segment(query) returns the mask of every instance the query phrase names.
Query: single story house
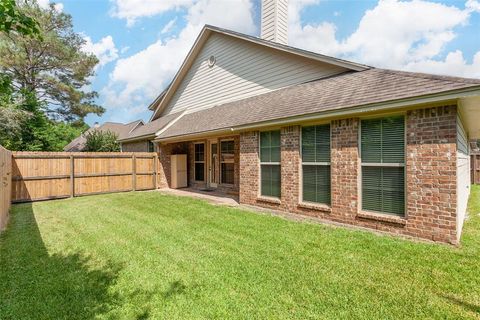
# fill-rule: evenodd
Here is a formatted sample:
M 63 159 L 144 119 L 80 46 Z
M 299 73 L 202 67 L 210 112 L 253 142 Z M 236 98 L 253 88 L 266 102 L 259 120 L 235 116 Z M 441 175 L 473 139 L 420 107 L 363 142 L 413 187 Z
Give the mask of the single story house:
M 465 216 L 470 187 L 468 139 L 480 139 L 480 80 L 380 69 L 295 48 L 286 44 L 286 0 L 263 1 L 261 38 L 251 36 L 207 25 L 201 32 L 170 85 L 149 107 L 153 114 L 149 122 L 133 130 L 120 141 L 125 151 L 153 140 L 160 159 L 160 187 L 169 187 L 171 182 L 170 156 L 176 154 L 187 154 L 188 187 L 238 194 L 240 203 L 314 216 L 327 220 L 398 234 L 455 244 L 459 241 Z
M 66 152 L 81 152 L 85 151 L 86 143 L 87 139 L 86 138 L 89 133 L 97 130 L 100 131 L 109 131 L 115 133 L 118 137 L 120 139 L 127 137 L 131 132 L 144 124 L 142 120 L 138 120 L 126 124 L 113 122 L 106 122 L 101 125 L 97 123 L 79 136 L 66 145 L 63 150 Z M 146 141 L 144 141 L 141 147 L 136 148 L 139 150 L 133 150 L 130 152 L 138 151 L 149 150 L 153 151 L 153 143 Z M 131 151 L 129 150 L 122 150 L 125 151 Z

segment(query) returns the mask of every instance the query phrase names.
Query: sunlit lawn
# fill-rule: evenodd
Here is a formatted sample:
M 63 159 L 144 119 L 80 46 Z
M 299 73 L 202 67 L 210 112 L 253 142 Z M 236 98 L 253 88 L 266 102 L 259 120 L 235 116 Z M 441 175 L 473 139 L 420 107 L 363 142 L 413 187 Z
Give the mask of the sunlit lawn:
M 225 319 L 230 318 L 255 319 L 419 319 L 480 318 L 480 188 L 475 187 L 470 205 L 470 219 L 466 222 L 461 247 L 416 242 L 372 233 L 303 222 L 296 222 L 222 206 L 215 206 L 199 200 L 163 195 L 157 192 L 123 193 L 18 205 L 14 205 L 9 227 L 0 237 L 0 319 L 90 319 L 94 318 L 127 319 Z

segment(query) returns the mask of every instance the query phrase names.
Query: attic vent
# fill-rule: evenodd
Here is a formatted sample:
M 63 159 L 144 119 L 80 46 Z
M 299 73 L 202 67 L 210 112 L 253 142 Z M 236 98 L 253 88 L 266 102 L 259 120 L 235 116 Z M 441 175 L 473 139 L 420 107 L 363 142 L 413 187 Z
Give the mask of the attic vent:
M 209 67 L 213 67 L 215 64 L 216 60 L 215 55 L 214 57 L 213 55 L 209 57 L 208 61 L 208 65 Z

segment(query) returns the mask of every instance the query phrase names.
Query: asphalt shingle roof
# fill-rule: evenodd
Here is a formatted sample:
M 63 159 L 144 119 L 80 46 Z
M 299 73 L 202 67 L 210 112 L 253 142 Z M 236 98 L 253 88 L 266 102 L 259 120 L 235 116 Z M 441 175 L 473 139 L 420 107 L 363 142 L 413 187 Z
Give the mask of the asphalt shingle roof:
M 264 94 L 221 105 L 204 110 L 184 115 L 161 134 L 158 138 L 165 138 L 231 128 L 238 126 L 308 114 L 324 112 L 401 99 L 417 97 L 460 89 L 475 87 L 480 87 L 480 80 L 389 70 L 372 68 L 364 71 L 351 72 L 281 89 Z
M 147 136 L 154 136 L 156 132 L 157 132 L 163 128 L 169 123 L 181 115 L 182 112 L 178 112 L 176 113 L 170 114 L 159 118 L 144 125 L 137 128 L 128 134 L 118 139 L 120 140 L 131 139 Z

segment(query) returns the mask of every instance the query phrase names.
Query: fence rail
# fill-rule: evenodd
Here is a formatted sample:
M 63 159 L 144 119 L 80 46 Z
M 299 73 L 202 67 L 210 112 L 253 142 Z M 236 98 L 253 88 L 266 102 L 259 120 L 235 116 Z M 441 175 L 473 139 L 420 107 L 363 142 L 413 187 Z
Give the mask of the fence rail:
M 478 154 L 472 154 L 471 157 L 471 180 L 473 184 L 480 184 L 480 153 L 476 153 Z
M 12 152 L 12 194 L 11 201 L 15 203 L 39 200 L 55 199 L 95 194 L 128 191 L 156 189 L 157 183 L 157 163 L 158 159 L 156 153 L 82 153 L 60 152 Z
M 8 220 L 9 212 L 11 203 L 12 177 L 11 175 L 12 171 L 12 163 L 11 152 L 0 146 L 0 231 L 4 229 Z

